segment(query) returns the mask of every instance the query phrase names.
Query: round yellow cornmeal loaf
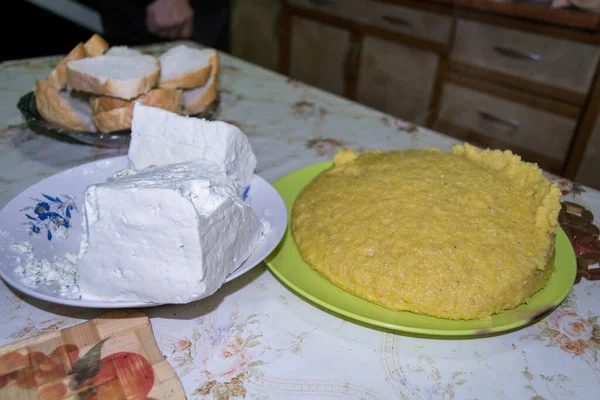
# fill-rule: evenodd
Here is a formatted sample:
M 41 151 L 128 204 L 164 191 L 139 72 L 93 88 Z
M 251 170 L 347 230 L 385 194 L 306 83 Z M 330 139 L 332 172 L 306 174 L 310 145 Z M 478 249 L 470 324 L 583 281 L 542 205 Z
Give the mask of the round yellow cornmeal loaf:
M 404 310 L 446 319 L 488 319 L 495 313 L 516 307 L 545 285 L 554 267 L 555 238 L 561 193 L 556 185 L 549 182 L 535 164 L 524 162 L 510 151 L 480 150 L 468 144 L 453 147 L 452 154 L 433 149 L 394 151 L 371 151 L 358 155 L 349 149 L 336 153 L 333 167 L 321 173 L 303 189 L 295 201 L 292 212 L 292 232 L 303 259 L 323 276 L 347 292 L 392 310 Z

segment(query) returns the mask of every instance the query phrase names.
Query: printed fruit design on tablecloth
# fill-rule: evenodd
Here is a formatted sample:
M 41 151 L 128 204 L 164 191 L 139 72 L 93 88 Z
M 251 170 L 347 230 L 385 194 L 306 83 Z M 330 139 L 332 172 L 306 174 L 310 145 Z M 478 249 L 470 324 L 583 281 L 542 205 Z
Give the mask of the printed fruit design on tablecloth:
M 41 352 L 33 352 L 26 354 L 11 351 L 0 358 L 0 397 L 2 397 L 2 391 L 13 384 L 24 390 L 37 388 L 38 399 L 56 400 L 75 395 L 76 399 L 85 400 L 108 399 L 149 400 L 148 395 L 154 384 L 154 372 L 151 363 L 142 355 L 131 352 L 117 352 L 101 358 L 101 350 L 106 338 L 92 347 L 83 357 L 79 358 L 79 348 L 72 344 L 60 345 L 48 355 Z

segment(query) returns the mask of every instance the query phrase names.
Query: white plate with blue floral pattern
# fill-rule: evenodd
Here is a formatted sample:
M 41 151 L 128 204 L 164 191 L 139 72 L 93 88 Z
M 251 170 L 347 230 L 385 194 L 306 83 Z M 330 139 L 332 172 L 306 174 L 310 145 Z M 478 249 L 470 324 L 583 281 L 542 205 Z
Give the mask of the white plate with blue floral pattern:
M 152 307 L 162 304 L 128 301 L 99 301 L 77 298 L 75 281 L 58 281 L 48 282 L 47 273 L 40 275 L 45 277 L 43 282 L 34 286 L 30 283 L 35 280 L 29 273 L 29 281 L 23 277 L 22 267 L 29 258 L 41 269 L 50 266 L 52 270 L 75 279 L 76 273 L 73 264 L 65 263 L 66 256 L 78 254 L 82 231 L 81 202 L 86 189 L 90 184 L 102 182 L 127 166 L 127 156 L 121 156 L 88 163 L 62 172 L 40 181 L 19 194 L 0 211 L 0 277 L 11 286 L 29 296 L 49 302 L 73 306 L 93 308 L 117 308 Z M 270 226 L 260 244 L 246 261 L 225 279 L 225 283 L 237 278 L 262 262 L 279 244 L 287 228 L 287 209 L 279 193 L 266 181 L 255 174 L 244 200 L 250 204 L 256 215 L 267 220 Z

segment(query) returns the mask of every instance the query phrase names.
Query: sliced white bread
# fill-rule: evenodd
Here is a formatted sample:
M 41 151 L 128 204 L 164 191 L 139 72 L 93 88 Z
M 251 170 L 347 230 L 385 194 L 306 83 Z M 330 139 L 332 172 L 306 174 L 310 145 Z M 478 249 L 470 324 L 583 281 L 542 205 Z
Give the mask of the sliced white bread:
M 78 60 L 87 57 L 87 54 L 83 43 L 78 43 L 69 53 L 67 56 L 60 61 L 52 72 L 46 77 L 45 82 L 52 87 L 58 90 L 62 89 L 66 86 L 67 76 L 67 62 Z
M 190 89 L 199 87 L 205 85 L 209 78 L 211 73 L 211 57 L 217 53 L 214 49 L 199 49 L 185 45 L 178 45 L 169 49 L 160 56 L 161 72 L 159 86 L 163 88 L 180 89 Z
M 92 36 L 84 45 L 86 52 L 89 57 L 95 57 L 100 55 L 104 53 L 108 49 L 109 45 L 104 38 L 97 34 L 93 34 Z
M 183 91 L 183 99 L 184 109 L 183 113 L 186 115 L 195 115 L 204 112 L 211 103 L 213 103 L 217 96 L 218 86 L 219 56 L 217 52 L 210 59 L 211 65 L 211 73 L 207 83 L 203 86 L 198 88 L 186 90 Z
M 123 107 L 119 108 L 115 108 L 111 110 L 100 112 L 93 115 L 93 121 L 98 130 L 103 133 L 108 133 L 130 129 L 133 111 L 132 107 Z
M 97 114 L 103 112 L 109 111 L 118 108 L 123 108 L 129 106 L 135 100 L 125 100 L 113 97 L 107 96 L 93 96 L 90 100 L 91 105 L 93 114 Z
M 36 80 L 35 94 L 37 110 L 45 120 L 58 127 L 68 131 L 95 132 L 96 128 L 92 120 L 92 111 L 88 99 L 75 94 L 70 91 L 60 91 L 50 85 L 44 81 Z
M 112 46 L 106 51 L 105 55 L 116 56 L 136 56 L 143 55 L 143 53 L 135 49 L 131 48 L 127 46 Z
M 181 114 L 183 105 L 183 95 L 182 90 L 157 88 L 152 90 L 147 94 L 140 97 L 140 102 L 145 105 L 156 107 L 179 114 Z
M 127 101 L 121 99 L 104 96 L 94 98 L 91 102 L 91 106 L 93 111 L 93 121 L 99 131 L 106 133 L 123 130 L 131 128 L 133 113 L 135 102 L 139 102 L 146 105 L 159 108 L 179 114 L 181 113 L 183 102 L 183 96 L 180 90 L 156 88 L 151 90 L 146 94 L 134 100 Z
M 144 55 L 126 57 L 120 56 L 101 55 L 96 57 L 90 57 L 67 63 L 67 83 L 68 87 L 85 92 L 100 95 L 105 95 L 129 100 L 146 93 L 156 85 L 160 74 L 160 64 L 156 57 Z
M 99 34 L 94 34 L 84 43 L 78 43 L 64 59 L 60 61 L 56 67 L 46 78 L 46 82 L 53 87 L 59 90 L 66 88 L 67 74 L 67 63 L 87 57 L 92 57 L 102 54 L 108 48 L 108 44 Z
M 96 96 L 90 99 L 90 103 L 94 114 L 109 111 L 118 108 L 133 107 L 134 102 L 138 101 L 144 104 L 168 110 L 174 112 L 181 113 L 183 101 L 182 90 L 156 88 L 151 90 L 147 93 L 133 100 L 125 100 L 108 96 Z

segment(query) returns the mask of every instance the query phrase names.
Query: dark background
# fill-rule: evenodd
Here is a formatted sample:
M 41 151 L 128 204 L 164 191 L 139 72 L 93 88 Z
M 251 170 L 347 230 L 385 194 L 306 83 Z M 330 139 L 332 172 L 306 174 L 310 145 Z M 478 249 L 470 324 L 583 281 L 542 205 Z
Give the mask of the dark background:
M 3 42 L 0 61 L 51 55 L 66 54 L 79 42 L 85 42 L 94 32 L 61 17 L 36 5 L 30 3 L 24 0 L 9 0 L 12 4 L 3 12 L 4 20 L 1 26 Z
M 9 0 L 11 4 L 4 13 L 5 21 L 1 24 L 3 43 L 0 61 L 14 60 L 25 58 L 67 54 L 77 43 L 86 41 L 95 33 L 90 30 L 57 15 L 52 12 L 23 0 Z M 109 16 L 102 35 L 110 45 L 139 45 L 167 41 L 169 40 L 148 33 L 145 26 L 145 14 L 133 10 L 132 7 L 141 7 L 142 11 L 151 0 L 78 0 L 77 2 L 97 11 L 101 10 Z M 228 53 L 230 45 L 230 7 L 229 0 L 189 0 L 193 7 L 200 11 L 196 11 L 194 36 L 189 39 Z

